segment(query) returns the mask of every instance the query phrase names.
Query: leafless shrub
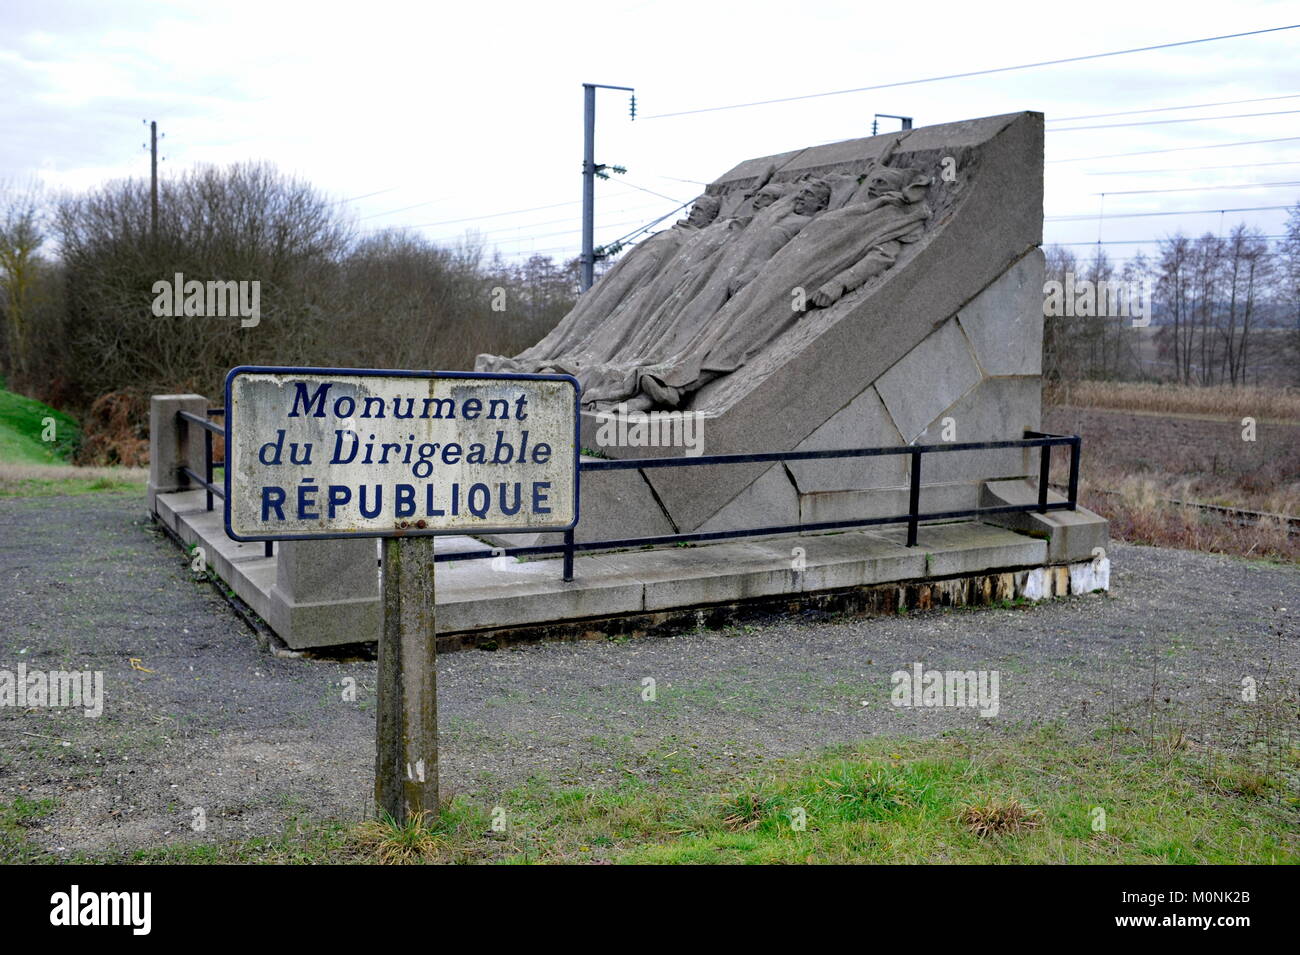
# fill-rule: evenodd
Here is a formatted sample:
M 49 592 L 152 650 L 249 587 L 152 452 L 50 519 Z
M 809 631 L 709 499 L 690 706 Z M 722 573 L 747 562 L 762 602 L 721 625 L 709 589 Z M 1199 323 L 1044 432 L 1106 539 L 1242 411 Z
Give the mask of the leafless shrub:
M 486 256 L 483 244 L 471 234 L 453 247 L 438 246 L 423 237 L 394 230 L 359 236 L 340 206 L 305 182 L 260 162 L 199 169 L 161 182 L 157 233 L 151 227 L 149 184 L 139 180 L 120 181 L 55 201 L 48 219 L 58 258 L 40 258 L 45 209 L 27 193 L 0 193 L 0 310 L 6 330 L 0 356 L 11 384 L 65 409 L 86 413 L 103 395 L 114 395 L 114 412 L 131 411 L 103 434 L 106 445 L 91 455 L 98 461 L 127 460 L 126 447 L 110 449 L 143 426 L 148 394 L 193 391 L 217 398 L 225 371 L 239 363 L 469 369 L 478 353 L 516 354 L 539 339 L 569 310 L 576 295 L 576 262 L 563 267 L 540 255 L 517 267 Z M 260 322 L 244 328 L 238 318 L 154 314 L 155 283 L 173 281 L 178 272 L 186 280 L 260 282 Z

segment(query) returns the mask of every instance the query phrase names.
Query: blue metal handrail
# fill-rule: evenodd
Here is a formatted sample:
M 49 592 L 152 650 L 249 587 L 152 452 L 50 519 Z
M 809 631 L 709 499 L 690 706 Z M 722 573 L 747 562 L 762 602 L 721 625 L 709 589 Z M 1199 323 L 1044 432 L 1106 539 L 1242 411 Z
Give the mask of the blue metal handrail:
M 1077 435 L 1059 435 L 1026 430 L 1024 438 L 995 441 L 820 450 L 744 453 L 674 457 L 621 459 L 586 459 L 579 462 L 579 479 L 586 472 L 613 471 L 910 455 L 908 513 L 883 517 L 799 523 L 751 528 L 576 542 L 574 530 L 565 531 L 563 543 L 436 554 L 437 562 L 483 559 L 504 555 L 519 557 L 558 554 L 563 555 L 563 581 L 573 581 L 574 556 L 580 552 L 824 531 L 903 523 L 907 524 L 907 547 L 916 546 L 919 522 L 999 514 L 1077 509 L 1081 438 Z M 1040 448 L 1038 494 L 1035 503 L 968 508 L 922 513 L 919 509 L 922 457 L 927 454 L 1032 447 Z M 225 435 L 225 427 L 193 413 L 179 410 L 177 418 L 205 429 L 205 475 L 201 477 L 185 466 L 179 471 L 207 491 L 207 510 L 214 510 L 214 496 L 224 498 L 224 491 L 213 483 L 213 468 L 224 463 L 212 461 L 212 434 Z M 1070 447 L 1068 491 L 1065 501 L 1048 502 L 1052 447 Z M 224 415 L 224 409 L 208 409 L 208 415 Z M 266 556 L 272 556 L 272 542 L 266 541 Z

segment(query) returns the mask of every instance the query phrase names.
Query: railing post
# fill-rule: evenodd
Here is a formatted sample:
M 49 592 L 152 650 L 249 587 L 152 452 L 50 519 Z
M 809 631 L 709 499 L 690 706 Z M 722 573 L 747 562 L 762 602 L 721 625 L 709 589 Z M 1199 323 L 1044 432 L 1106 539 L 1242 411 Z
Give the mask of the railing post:
M 199 474 L 202 466 L 201 449 L 192 430 L 177 412 L 186 411 L 202 416 L 208 408 L 208 398 L 193 394 L 152 396 L 150 406 L 150 472 L 147 496 L 150 511 L 156 513 L 156 499 L 159 494 L 168 494 L 193 489 L 180 470 L 185 466 Z
M 1038 513 L 1046 513 L 1048 500 L 1048 486 L 1050 470 L 1051 450 L 1051 444 L 1042 444 L 1040 450 L 1040 469 L 1038 495 Z
M 568 583 L 574 580 L 574 532 L 572 528 L 564 532 L 564 542 L 565 548 L 563 556 L 563 580 Z
M 909 515 L 907 535 L 907 546 L 911 547 L 916 545 L 917 539 L 919 504 L 921 453 L 919 449 L 911 451 L 911 460 L 909 490 Z
M 203 429 L 205 444 L 204 454 L 205 480 L 210 487 L 213 483 L 213 432 L 208 429 Z M 214 498 L 209 486 L 206 492 L 206 510 L 210 511 L 214 510 Z
M 1068 494 L 1069 510 L 1076 510 L 1077 506 L 1081 445 L 1081 438 L 1076 435 L 1071 437 L 1070 448 L 1071 453 Z

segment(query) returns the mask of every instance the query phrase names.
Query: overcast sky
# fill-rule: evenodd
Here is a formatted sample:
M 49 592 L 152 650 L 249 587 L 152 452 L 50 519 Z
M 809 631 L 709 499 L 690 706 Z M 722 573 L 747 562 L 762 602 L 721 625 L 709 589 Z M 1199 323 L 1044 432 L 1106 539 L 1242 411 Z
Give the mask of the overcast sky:
M 1046 222 L 1046 241 L 1085 243 L 1158 237 L 1179 228 L 1195 234 L 1244 220 L 1276 235 L 1286 217 L 1280 210 L 1116 219 L 1120 213 L 1293 205 L 1300 185 L 1239 188 L 1248 183 L 1300 182 L 1300 29 L 987 76 L 664 118 L 656 114 L 823 92 L 1282 26 L 1299 20 L 1296 3 L 1260 2 L 927 3 L 645 2 L 278 3 L 271 0 L 173 3 L 0 0 L 0 179 L 38 178 L 54 189 L 81 189 L 118 177 L 148 175 L 146 117 L 164 131 L 162 176 L 200 164 L 264 158 L 308 179 L 353 210 L 360 228 L 409 227 L 451 242 L 473 227 L 505 255 L 575 255 L 578 247 L 583 81 L 637 87 L 638 119 L 629 122 L 627 93 L 599 92 L 597 161 L 627 166 L 627 176 L 597 186 L 597 243 L 608 242 L 695 196 L 702 185 L 746 158 L 868 134 L 874 112 L 911 115 L 918 126 L 1021 110 L 1043 111 L 1054 128 L 1271 112 L 1276 115 L 1048 133 L 1046 215 L 1092 218 Z M 1288 137 L 1293 141 L 1072 162 L 1054 160 Z M 1066 117 L 1288 96 L 1294 98 L 1074 121 Z M 1121 259 L 1138 247 L 1112 244 L 1107 251 Z M 1128 190 L 1190 190 L 1119 196 Z

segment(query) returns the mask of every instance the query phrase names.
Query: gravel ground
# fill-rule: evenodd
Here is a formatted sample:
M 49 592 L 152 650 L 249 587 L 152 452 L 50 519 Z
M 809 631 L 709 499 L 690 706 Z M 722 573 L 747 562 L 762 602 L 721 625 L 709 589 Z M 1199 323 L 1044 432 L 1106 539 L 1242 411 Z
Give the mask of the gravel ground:
M 438 674 L 443 790 L 486 800 L 535 776 L 557 783 L 598 784 L 630 771 L 652 780 L 660 755 L 690 753 L 710 773 L 746 772 L 773 760 L 876 734 L 932 734 L 963 726 L 996 737 L 1053 718 L 1086 731 L 1155 697 L 1162 708 L 1192 715 L 1220 710 L 1239 696 L 1243 675 L 1271 683 L 1296 677 L 1300 662 L 1300 568 L 1118 544 L 1112 548 L 1112 595 L 1071 598 L 1037 606 L 866 619 L 782 619 L 758 626 L 632 641 L 559 644 L 443 655 Z M 57 808 L 33 837 L 55 853 L 128 849 L 175 841 L 217 841 L 278 834 L 294 817 L 364 818 L 373 783 L 374 662 L 276 658 L 259 647 L 253 634 L 208 584 L 195 581 L 181 552 L 150 524 L 138 493 L 0 500 L 0 668 L 103 670 L 107 705 L 98 719 L 65 710 L 0 708 L 0 803 L 22 797 L 56 799 Z M 967 709 L 890 706 L 891 673 L 917 662 L 936 669 L 998 670 L 1001 709 L 994 719 Z M 207 832 L 189 830 L 194 806 L 206 812 Z M 657 700 L 642 701 L 644 679 L 654 679 Z M 357 701 L 342 699 L 348 678 L 356 681 Z

